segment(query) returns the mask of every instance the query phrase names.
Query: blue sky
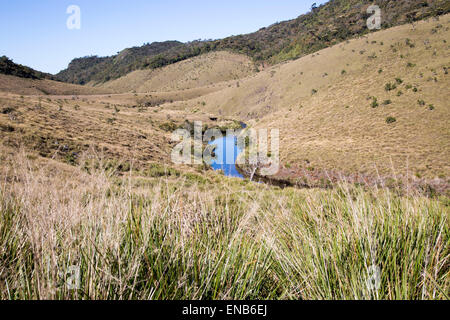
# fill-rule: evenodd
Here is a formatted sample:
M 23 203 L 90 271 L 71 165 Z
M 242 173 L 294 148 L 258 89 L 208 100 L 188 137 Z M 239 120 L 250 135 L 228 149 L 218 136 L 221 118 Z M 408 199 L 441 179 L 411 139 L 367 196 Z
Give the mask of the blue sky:
M 45 72 L 56 73 L 65 68 L 73 58 L 91 55 L 105 56 L 115 54 L 127 47 L 138 46 L 148 42 L 171 40 L 188 41 L 199 39 L 217 39 L 233 35 L 252 32 L 276 22 L 294 18 L 308 11 L 313 3 L 321 4 L 327 1 L 291 0 L 173 0 L 0 0 L 0 56 L 5 55 L 17 62 Z M 69 30 L 65 24 L 70 15 L 65 12 L 69 5 L 78 5 L 81 10 L 81 30 Z

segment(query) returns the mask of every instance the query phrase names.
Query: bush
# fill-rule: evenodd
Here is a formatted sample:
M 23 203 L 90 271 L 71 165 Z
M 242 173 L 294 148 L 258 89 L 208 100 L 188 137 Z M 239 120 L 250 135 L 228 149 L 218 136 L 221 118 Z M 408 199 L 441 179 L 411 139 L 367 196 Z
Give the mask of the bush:
M 385 90 L 387 91 L 391 91 L 396 89 L 397 88 L 396 84 L 388 83 L 385 85 Z
M 386 118 L 386 123 L 389 124 L 395 123 L 397 120 L 395 117 L 390 116 Z
M 176 130 L 177 129 L 177 125 L 173 122 L 165 122 L 159 126 L 159 128 L 167 132 L 172 132 Z
M 9 114 L 15 111 L 15 109 L 11 107 L 5 107 L 7 108 L 3 108 L 1 112 L 3 114 Z
M 407 46 L 411 47 L 409 48 L 414 48 L 415 46 L 415 44 L 410 40 L 412 39 L 407 38 L 405 42 Z
M 377 108 L 379 106 L 378 101 L 376 97 L 372 97 L 372 101 L 371 106 L 373 108 Z

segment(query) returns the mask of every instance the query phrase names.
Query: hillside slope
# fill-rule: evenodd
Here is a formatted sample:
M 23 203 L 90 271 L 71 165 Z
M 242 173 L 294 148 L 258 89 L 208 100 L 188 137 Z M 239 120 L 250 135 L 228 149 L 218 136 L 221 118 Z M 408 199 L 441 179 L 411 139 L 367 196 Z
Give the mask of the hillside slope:
M 109 57 L 101 57 L 93 56 L 74 59 L 69 65 L 67 69 L 63 70 L 56 75 L 56 78 L 62 81 L 79 84 L 85 84 L 92 81 L 102 82 L 117 78 L 137 69 L 141 68 L 146 60 L 166 52 L 172 48 L 179 47 L 183 43 L 176 41 L 168 41 L 164 42 L 156 42 L 139 47 L 128 48 L 113 56 Z
M 175 41 L 149 44 L 142 47 L 126 49 L 117 55 L 103 58 L 91 57 L 76 59 L 70 64 L 69 68 L 59 73 L 56 77 L 61 80 L 79 84 L 84 84 L 92 81 L 103 82 L 121 77 L 132 71 L 143 69 L 154 69 L 168 65 L 212 51 L 229 50 L 248 55 L 255 61 L 263 64 L 268 63 L 272 64 L 297 58 L 351 38 L 368 33 L 366 22 L 370 15 L 366 12 L 369 6 L 375 4 L 382 9 L 382 29 L 402 24 L 416 21 L 429 17 L 441 15 L 450 12 L 450 2 L 445 0 L 332 0 L 325 4 L 314 8 L 310 13 L 302 15 L 295 19 L 274 24 L 250 34 L 234 36 L 223 39 L 211 41 L 196 41 L 183 44 Z
M 100 85 L 99 87 L 111 89 L 117 92 L 127 92 L 134 91 L 139 92 L 162 91 L 174 91 L 208 86 L 225 81 L 241 79 L 250 75 L 254 72 L 255 67 L 251 60 L 245 56 L 226 52 L 214 52 L 190 59 L 155 70 L 143 70 L 135 71 L 121 78 Z
M 1 56 L 0 59 L 0 74 L 14 76 L 22 78 L 33 79 L 55 79 L 51 74 L 44 73 L 22 65 L 14 63 L 12 60 L 5 56 Z
M 450 109 L 448 91 L 450 84 L 448 73 L 450 65 L 450 16 L 446 15 L 438 20 L 422 21 L 414 27 L 406 25 L 374 33 L 362 38 L 342 43 L 295 61 L 275 66 L 240 82 L 240 84 L 191 101 L 189 107 L 196 106 L 207 112 L 240 118 L 255 127 L 280 129 L 282 162 L 289 176 L 305 176 L 305 170 L 313 174 L 318 168 L 348 175 L 355 174 L 385 175 L 408 174 L 421 178 L 444 178 L 450 176 L 449 160 L 450 156 Z
M 0 92 L 3 92 L 21 95 L 86 95 L 108 93 L 112 93 L 112 91 L 108 89 L 98 88 L 94 88 L 45 79 L 36 79 L 24 78 L 8 75 L 0 74 Z

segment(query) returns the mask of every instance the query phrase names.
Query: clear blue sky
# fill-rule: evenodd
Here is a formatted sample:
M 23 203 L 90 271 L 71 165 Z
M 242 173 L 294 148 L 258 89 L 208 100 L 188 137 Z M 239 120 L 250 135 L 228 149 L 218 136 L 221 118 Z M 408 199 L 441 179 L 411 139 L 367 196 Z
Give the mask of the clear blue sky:
M 0 0 L 0 56 L 5 55 L 17 62 L 45 72 L 56 73 L 65 68 L 73 58 L 89 55 L 107 56 L 115 54 L 127 47 L 138 46 L 148 42 L 171 40 L 188 41 L 199 39 L 217 39 L 233 35 L 252 32 L 276 22 L 294 18 L 308 11 L 313 3 L 321 4 L 327 1 L 292 0 L 136 0 Z M 65 26 L 69 16 L 66 12 L 69 5 L 78 5 L 81 10 L 81 30 L 70 30 Z

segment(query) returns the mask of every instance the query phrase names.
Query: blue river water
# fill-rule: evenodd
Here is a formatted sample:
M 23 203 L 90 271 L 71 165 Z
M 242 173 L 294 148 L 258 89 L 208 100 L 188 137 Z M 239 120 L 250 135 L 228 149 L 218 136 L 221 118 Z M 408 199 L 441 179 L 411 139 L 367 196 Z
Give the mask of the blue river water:
M 242 174 L 240 174 L 236 167 L 235 163 L 238 156 L 242 151 L 237 145 L 237 137 L 233 135 L 234 136 L 226 136 L 222 138 L 216 139 L 210 142 L 209 145 L 216 145 L 216 149 L 214 151 L 215 157 L 211 165 L 213 170 L 223 170 L 224 175 L 232 177 L 244 178 Z

